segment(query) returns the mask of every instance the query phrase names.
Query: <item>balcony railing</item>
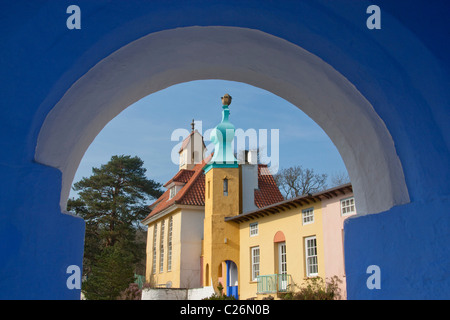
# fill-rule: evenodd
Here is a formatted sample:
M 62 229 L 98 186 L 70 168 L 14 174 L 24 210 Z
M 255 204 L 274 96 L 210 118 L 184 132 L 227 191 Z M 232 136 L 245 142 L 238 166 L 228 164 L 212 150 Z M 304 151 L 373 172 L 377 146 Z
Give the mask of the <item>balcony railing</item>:
M 269 275 L 261 275 L 257 277 L 257 293 L 260 294 L 273 293 L 282 292 L 286 292 L 290 286 L 291 282 L 291 278 L 290 274 L 273 274 Z

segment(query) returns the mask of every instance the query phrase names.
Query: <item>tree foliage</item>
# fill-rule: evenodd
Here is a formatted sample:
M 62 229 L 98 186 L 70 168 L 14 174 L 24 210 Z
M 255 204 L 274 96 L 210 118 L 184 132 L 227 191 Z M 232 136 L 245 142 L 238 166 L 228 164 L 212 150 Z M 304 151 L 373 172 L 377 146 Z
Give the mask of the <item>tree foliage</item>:
M 314 169 L 304 168 L 300 165 L 282 169 L 274 177 L 276 182 L 285 199 L 289 199 L 306 194 L 318 192 L 327 189 L 327 174 L 319 174 L 314 172 Z
M 134 280 L 133 256 L 118 244 L 117 245 L 104 248 L 97 260 L 95 265 L 92 266 L 92 271 L 85 282 L 83 282 L 82 289 L 85 294 L 85 297 L 89 300 L 115 300 Z
M 338 276 L 334 276 L 329 279 L 325 281 L 320 277 L 309 278 L 305 280 L 304 284 L 299 287 L 298 290 L 286 293 L 281 295 L 281 299 L 286 300 L 341 300 L 341 292 L 340 285 L 342 281 Z
M 133 157 L 125 155 L 111 157 L 108 163 L 92 169 L 92 175 L 75 183 L 73 189 L 78 192 L 78 199 L 68 199 L 68 210 L 83 218 L 86 224 L 85 241 L 85 252 L 83 262 L 83 272 L 88 278 L 87 282 L 95 280 L 99 277 L 106 276 L 97 266 L 107 263 L 112 263 L 112 259 L 123 259 L 132 266 L 133 272 L 145 258 L 145 242 L 142 238 L 143 229 L 139 222 L 149 214 L 148 203 L 151 199 L 159 197 L 162 193 L 160 184 L 146 177 L 146 170 L 143 166 L 143 161 L 138 157 Z M 94 290 L 95 286 L 88 285 L 86 290 Z M 126 266 L 121 264 L 117 260 L 118 266 Z M 93 293 L 96 298 L 101 296 Z M 116 273 L 118 277 L 122 273 Z M 113 250 L 113 255 L 109 250 Z

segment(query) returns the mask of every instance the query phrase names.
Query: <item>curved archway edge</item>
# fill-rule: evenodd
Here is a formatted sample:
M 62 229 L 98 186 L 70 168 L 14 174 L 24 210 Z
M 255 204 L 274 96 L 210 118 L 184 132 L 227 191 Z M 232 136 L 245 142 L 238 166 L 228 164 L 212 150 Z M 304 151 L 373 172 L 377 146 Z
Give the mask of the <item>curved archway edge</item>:
M 256 30 L 231 27 L 188 27 L 154 33 L 133 42 L 122 48 L 103 60 L 76 82 L 52 110 L 46 119 L 39 135 L 36 151 L 36 161 L 62 170 L 62 188 L 60 204 L 64 208 L 75 172 L 87 148 L 104 126 L 125 108 L 147 95 L 181 82 L 205 79 L 220 79 L 244 82 L 267 90 L 289 101 L 300 108 L 324 129 L 338 149 L 349 172 L 355 191 L 359 213 L 364 214 L 385 211 L 393 206 L 410 202 L 400 161 L 396 153 L 392 139 L 385 125 L 368 102 L 347 79 L 322 60 L 303 49 L 286 41 Z
M 0 180 L 0 299 L 80 299 L 80 290 L 66 287 L 68 265 L 82 266 L 84 223 L 81 219 L 61 213 L 62 181 L 67 185 L 71 179 L 70 166 L 59 153 L 68 151 L 78 156 L 105 123 L 136 98 L 179 82 L 211 77 L 242 81 L 269 90 L 303 109 L 322 127 L 329 121 L 326 114 L 315 114 L 313 106 L 322 101 L 306 82 L 304 97 L 317 97 L 309 101 L 298 99 L 291 84 L 302 77 L 289 73 L 277 78 L 270 67 L 256 64 L 262 56 L 282 50 L 293 57 L 304 54 L 302 63 L 291 70 L 304 70 L 308 64 L 318 61 L 325 69 L 315 74 L 325 76 L 332 95 L 349 101 L 369 124 L 368 131 L 378 144 L 373 147 L 379 150 L 395 150 L 381 164 L 397 163 L 398 154 L 405 179 L 394 180 L 398 167 L 392 167 L 374 182 L 374 194 L 356 195 L 370 214 L 395 205 L 387 211 L 345 220 L 344 236 L 347 295 L 348 299 L 441 299 L 450 297 L 450 279 L 446 274 L 450 259 L 450 219 L 448 215 L 450 187 L 450 132 L 449 119 L 450 47 L 441 37 L 450 24 L 444 13 L 449 10 L 448 0 L 435 0 L 431 6 L 426 0 L 410 0 L 406 6 L 402 1 L 378 0 L 382 16 L 382 30 L 368 30 L 366 25 L 368 1 L 355 2 L 310 0 L 289 2 L 279 1 L 261 5 L 261 1 L 173 1 L 170 6 L 166 1 L 77 1 L 82 9 L 82 30 L 68 30 L 65 23 L 67 2 L 51 1 L 26 5 L 19 0 L 10 2 L 2 7 L 7 14 L 0 19 L 0 26 L 3 31 L 1 40 L 2 102 L 0 121 L 1 140 Z M 68 127 L 67 133 L 73 138 L 71 146 L 80 150 L 52 149 L 58 142 L 48 144 L 50 132 L 44 134 L 43 123 L 61 118 L 54 105 L 66 100 L 82 79 L 103 64 L 105 59 L 146 36 L 167 30 L 193 26 L 226 26 L 261 30 L 250 36 L 260 36 L 262 48 L 272 41 L 282 46 L 265 52 L 254 52 L 252 70 L 243 61 L 233 69 L 207 58 L 200 70 L 172 60 L 174 69 L 153 69 L 158 83 L 145 82 L 149 86 L 130 89 L 127 96 L 114 88 L 114 79 L 107 79 L 111 96 L 122 99 L 100 114 L 95 114 L 85 132 L 77 135 Z M 327 132 L 341 153 L 346 151 L 364 160 L 359 144 L 345 136 L 341 142 L 334 138 L 342 134 L 328 127 Z M 371 208 L 371 200 L 382 194 L 377 186 L 390 185 L 385 181 L 406 184 L 407 192 L 393 193 L 386 203 Z M 370 290 L 366 285 L 369 265 L 377 265 L 381 271 L 381 290 Z M 195 61 L 195 48 L 190 47 L 187 39 L 182 54 Z M 360 191 L 367 183 L 351 176 Z M 119 75 L 127 65 L 116 64 L 116 71 Z M 222 39 L 209 39 L 217 48 Z M 345 166 L 354 166 L 349 155 Z M 403 189 L 395 184 L 390 191 Z M 53 151 L 56 162 L 48 157 Z M 345 149 L 353 145 L 358 149 Z

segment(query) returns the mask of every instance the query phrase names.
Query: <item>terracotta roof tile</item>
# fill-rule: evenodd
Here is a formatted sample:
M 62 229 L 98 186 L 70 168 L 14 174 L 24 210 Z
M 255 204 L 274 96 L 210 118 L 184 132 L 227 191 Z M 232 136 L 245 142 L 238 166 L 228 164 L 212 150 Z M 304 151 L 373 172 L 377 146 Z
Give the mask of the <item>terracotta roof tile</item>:
M 260 208 L 279 202 L 285 200 L 275 182 L 275 180 L 266 165 L 258 165 L 258 185 L 259 189 L 255 191 L 255 205 Z
M 196 172 L 193 170 L 181 169 L 175 176 L 164 185 L 164 187 L 167 187 L 170 183 L 174 182 L 178 182 L 187 183 L 194 174 Z
M 170 191 L 168 190 L 150 206 L 152 210 L 150 214 L 142 221 L 144 221 L 174 204 L 205 206 L 205 175 L 203 171 L 204 166 L 208 163 L 212 155 L 211 155 L 200 164 L 198 164 L 191 170 L 180 170 L 165 186 L 169 185 L 173 181 L 183 182 L 185 184 L 173 198 L 169 200 Z M 266 165 L 258 165 L 258 184 L 259 189 L 255 191 L 255 205 L 259 208 L 282 201 L 284 200 L 277 186 L 273 177 L 270 173 Z
M 205 176 L 203 172 L 203 167 L 208 163 L 212 156 L 211 153 L 201 164 L 197 164 L 192 170 L 181 169 L 170 181 L 165 184 L 165 187 L 173 181 L 185 182 L 185 184 L 171 200 L 170 198 L 170 190 L 166 190 L 150 207 L 152 210 L 148 216 L 143 221 L 144 221 L 160 212 L 174 204 L 180 204 L 204 206 L 204 199 L 205 191 L 204 187 L 205 183 Z

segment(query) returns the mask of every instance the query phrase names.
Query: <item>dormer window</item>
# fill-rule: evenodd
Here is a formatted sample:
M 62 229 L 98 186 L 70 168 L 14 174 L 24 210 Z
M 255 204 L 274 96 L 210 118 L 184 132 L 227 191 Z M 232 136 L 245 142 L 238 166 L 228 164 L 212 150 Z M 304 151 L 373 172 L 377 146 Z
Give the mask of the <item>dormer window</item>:
M 176 187 L 174 186 L 170 188 L 169 200 L 173 198 L 176 194 Z
M 168 201 L 174 198 L 179 191 L 184 187 L 185 183 L 178 181 L 171 181 L 164 185 L 164 187 L 167 188 L 168 193 L 169 191 L 169 196 L 167 200 Z

